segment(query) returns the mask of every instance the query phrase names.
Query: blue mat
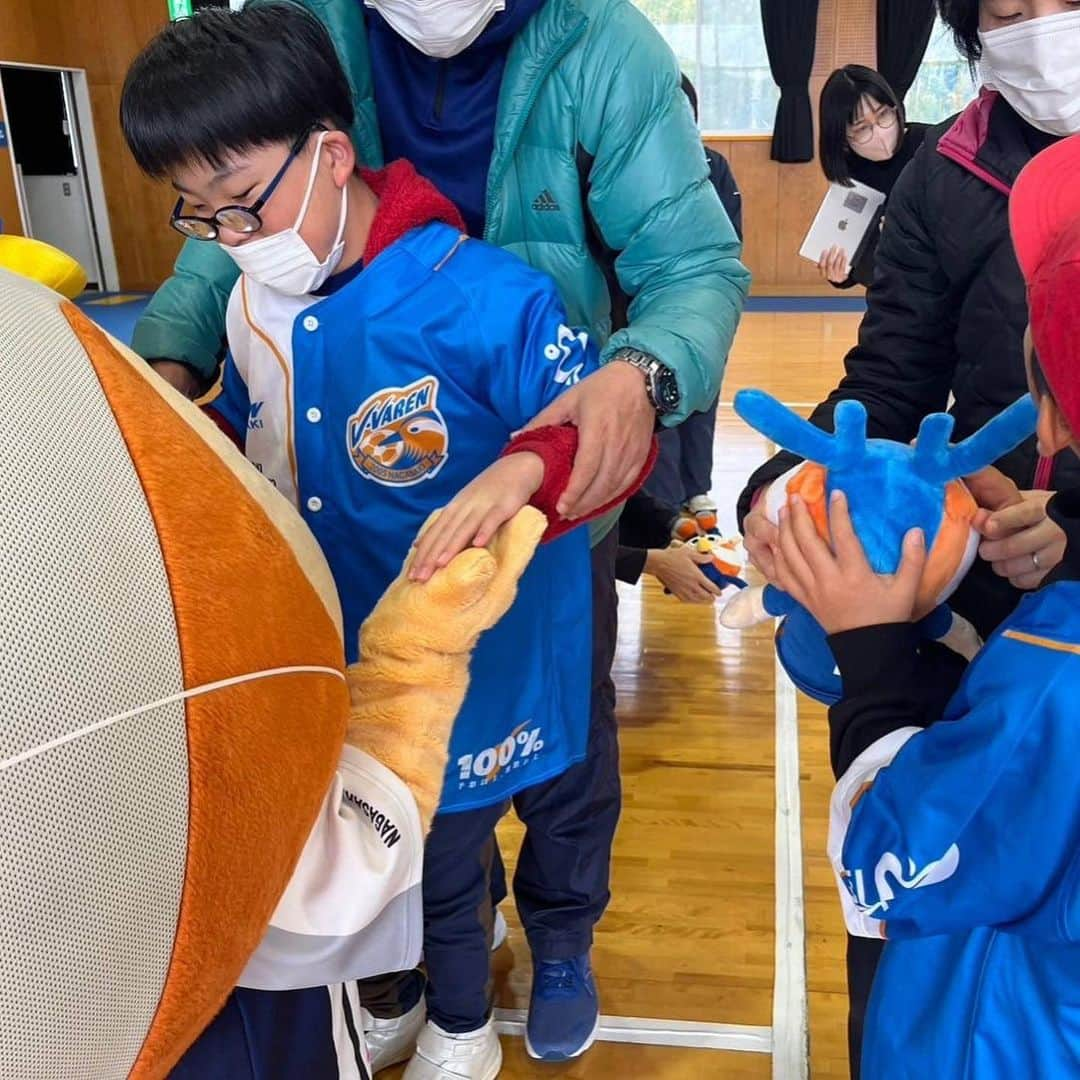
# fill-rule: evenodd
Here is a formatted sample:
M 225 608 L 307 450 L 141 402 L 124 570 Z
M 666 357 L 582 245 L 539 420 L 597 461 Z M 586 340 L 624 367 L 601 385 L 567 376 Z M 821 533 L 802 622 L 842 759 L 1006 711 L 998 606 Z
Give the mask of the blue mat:
M 150 298 L 148 293 L 124 293 L 114 294 L 90 292 L 84 294 L 76 300 L 76 304 L 89 317 L 103 329 L 123 343 L 131 345 L 135 324 L 145 309 Z
M 135 324 L 147 306 L 149 295 L 140 293 L 124 293 L 116 294 L 86 293 L 76 301 L 79 307 L 100 326 L 119 340 L 130 346 Z M 863 313 L 867 307 L 861 297 L 833 297 L 750 297 L 746 304 L 746 312 L 755 313 Z

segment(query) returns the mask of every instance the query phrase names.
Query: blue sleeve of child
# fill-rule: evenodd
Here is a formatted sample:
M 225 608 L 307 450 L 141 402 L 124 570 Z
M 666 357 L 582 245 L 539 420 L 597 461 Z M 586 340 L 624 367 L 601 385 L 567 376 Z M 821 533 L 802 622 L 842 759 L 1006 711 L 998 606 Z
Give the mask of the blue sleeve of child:
M 947 718 L 925 730 L 910 728 L 894 731 L 862 752 L 838 783 L 831 806 L 829 852 L 838 880 L 850 933 L 879 937 L 883 920 L 888 938 L 926 936 L 1004 924 L 1042 938 L 1063 936 L 1053 898 L 1076 855 L 1080 831 L 1080 783 L 1076 779 L 1075 687 L 1069 654 L 1040 652 L 1014 640 L 999 638 L 986 647 Z
M 210 407 L 224 419 L 242 441 L 246 435 L 250 411 L 250 405 L 248 389 L 237 368 L 230 351 L 226 357 L 222 370 L 222 381 L 220 394 L 210 403 Z
M 486 295 L 479 317 L 488 353 L 487 390 L 494 411 L 514 430 L 521 428 L 561 394 L 598 368 L 598 350 L 586 331 L 570 328 L 566 309 L 552 280 L 523 263 L 500 275 L 499 284 Z

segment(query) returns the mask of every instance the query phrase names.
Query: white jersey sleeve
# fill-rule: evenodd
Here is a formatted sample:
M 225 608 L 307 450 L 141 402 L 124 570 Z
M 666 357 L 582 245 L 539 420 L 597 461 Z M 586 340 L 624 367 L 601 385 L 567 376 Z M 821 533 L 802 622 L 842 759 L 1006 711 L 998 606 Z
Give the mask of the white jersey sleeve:
M 421 882 L 424 841 L 417 805 L 409 789 L 395 774 L 363 751 L 346 745 L 336 775 L 289 884 L 276 909 L 267 932 L 240 979 L 240 987 L 278 991 L 345 982 L 414 967 L 419 961 L 423 936 Z

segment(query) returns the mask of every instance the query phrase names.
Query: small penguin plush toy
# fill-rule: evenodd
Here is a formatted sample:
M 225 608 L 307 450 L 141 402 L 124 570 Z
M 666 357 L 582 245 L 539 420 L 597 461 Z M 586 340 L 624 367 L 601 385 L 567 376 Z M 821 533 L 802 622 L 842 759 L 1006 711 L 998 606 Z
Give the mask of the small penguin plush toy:
M 913 528 L 922 528 L 929 553 L 915 610 L 925 639 L 941 642 L 969 660 L 982 644 L 973 627 L 945 604 L 967 572 L 977 552 L 980 537 L 973 524 L 978 508 L 962 479 L 993 463 L 1034 432 L 1036 408 L 1028 395 L 1020 399 L 964 441 L 950 444 L 954 418 L 942 412 L 925 417 L 914 445 L 866 437 L 866 410 L 857 400 L 840 401 L 834 412 L 834 435 L 819 429 L 761 390 L 743 390 L 735 396 L 734 409 L 745 422 L 779 446 L 807 459 L 771 484 L 764 498 L 764 512 L 775 524 L 788 498 L 797 495 L 807 504 L 820 535 L 829 541 L 828 503 L 834 489 L 846 493 L 853 524 L 870 563 L 877 573 L 895 573 L 900 561 L 904 535 Z M 778 588 L 771 585 L 742 589 L 723 610 L 722 624 L 739 630 L 773 618 L 782 618 L 776 637 L 778 658 L 796 686 L 809 696 L 830 706 L 841 698 L 842 684 L 824 630 L 802 606 Z

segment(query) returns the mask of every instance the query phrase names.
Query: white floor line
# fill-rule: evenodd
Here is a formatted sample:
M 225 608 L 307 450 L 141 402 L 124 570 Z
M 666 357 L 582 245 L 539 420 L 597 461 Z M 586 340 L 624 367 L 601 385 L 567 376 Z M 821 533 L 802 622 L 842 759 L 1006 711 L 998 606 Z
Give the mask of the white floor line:
M 687 1022 L 662 1019 L 606 1016 L 601 1015 L 596 1037 L 598 1041 L 715 1050 L 737 1051 L 768 1054 L 774 1049 L 771 1031 L 766 1027 Z M 511 1036 L 523 1036 L 527 1013 L 523 1010 L 497 1009 L 493 1012 L 497 1034 Z
M 775 741 L 776 773 L 775 890 L 776 913 L 773 1018 L 773 1080 L 805 1080 L 808 1076 L 808 1025 L 805 932 L 797 707 L 795 688 L 776 659 L 775 699 L 776 736 Z

